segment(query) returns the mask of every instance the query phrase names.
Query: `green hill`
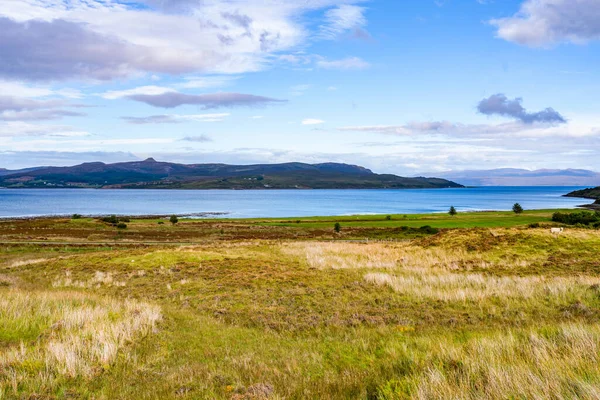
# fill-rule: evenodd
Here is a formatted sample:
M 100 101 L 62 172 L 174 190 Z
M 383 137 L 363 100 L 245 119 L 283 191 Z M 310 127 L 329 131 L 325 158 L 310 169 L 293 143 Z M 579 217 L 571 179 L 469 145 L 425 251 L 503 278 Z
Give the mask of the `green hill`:
M 591 199 L 595 199 L 599 200 L 600 198 L 600 187 L 595 187 L 597 188 L 590 188 L 571 192 L 564 196 L 569 197 L 574 197 Z
M 199 189 L 368 189 L 391 188 L 401 189 L 408 188 L 458 188 L 463 186 L 445 179 L 420 177 L 409 178 L 388 174 L 377 174 L 366 168 L 354 165 L 335 163 L 309 164 L 299 163 L 240 165 L 214 164 L 182 164 L 158 162 L 151 158 L 143 161 L 109 164 L 99 162 L 82 164 L 70 167 L 47 167 L 0 176 L 0 187 L 15 188 L 39 188 L 43 187 L 74 188 Z

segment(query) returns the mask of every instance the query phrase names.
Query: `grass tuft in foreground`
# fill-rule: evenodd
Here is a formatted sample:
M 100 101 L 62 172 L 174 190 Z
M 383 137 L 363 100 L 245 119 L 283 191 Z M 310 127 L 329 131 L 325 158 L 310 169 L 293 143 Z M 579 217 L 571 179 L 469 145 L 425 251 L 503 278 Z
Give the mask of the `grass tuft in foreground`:
M 29 292 L 13 289 L 7 289 L 0 292 L 0 335 L 3 345 L 0 350 L 0 396 L 15 396 L 19 393 L 38 393 L 51 392 L 61 381 L 79 378 L 88 379 L 110 368 L 129 345 L 138 339 L 153 332 L 161 318 L 160 309 L 156 306 L 133 301 L 98 298 L 80 293 L 58 292 Z

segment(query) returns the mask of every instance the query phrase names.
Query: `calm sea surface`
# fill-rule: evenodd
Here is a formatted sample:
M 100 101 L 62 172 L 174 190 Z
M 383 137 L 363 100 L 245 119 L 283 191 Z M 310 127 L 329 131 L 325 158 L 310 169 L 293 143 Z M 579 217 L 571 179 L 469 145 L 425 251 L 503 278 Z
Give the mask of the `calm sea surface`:
M 445 212 L 452 204 L 460 211 L 493 210 L 510 210 L 516 201 L 526 209 L 570 208 L 590 202 L 584 199 L 565 198 L 560 196 L 582 187 L 482 187 L 480 188 L 408 190 L 246 190 L 242 191 L 226 190 L 117 190 L 73 189 L 0 189 L 0 217 L 13 217 L 82 214 L 87 215 L 112 214 L 131 215 L 156 215 L 171 214 L 186 215 L 202 213 L 225 213 L 223 217 L 238 218 L 253 217 L 317 216 L 359 214 L 416 213 Z

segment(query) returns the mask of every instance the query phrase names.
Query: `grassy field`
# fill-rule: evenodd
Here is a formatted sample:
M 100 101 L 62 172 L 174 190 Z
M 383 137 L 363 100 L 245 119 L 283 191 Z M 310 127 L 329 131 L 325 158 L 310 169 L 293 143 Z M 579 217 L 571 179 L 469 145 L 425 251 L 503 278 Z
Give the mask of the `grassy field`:
M 168 220 L 146 219 L 130 220 L 124 230 L 93 219 L 0 220 L 0 399 L 546 399 L 600 398 L 600 234 L 598 230 L 567 227 L 561 235 L 550 234 L 552 211 L 531 211 L 518 216 L 511 213 L 472 213 L 455 215 L 411 215 L 239 220 L 184 220 L 173 226 Z M 441 229 L 436 233 L 418 228 L 426 225 Z M 342 227 L 338 234 L 332 228 L 337 221 Z

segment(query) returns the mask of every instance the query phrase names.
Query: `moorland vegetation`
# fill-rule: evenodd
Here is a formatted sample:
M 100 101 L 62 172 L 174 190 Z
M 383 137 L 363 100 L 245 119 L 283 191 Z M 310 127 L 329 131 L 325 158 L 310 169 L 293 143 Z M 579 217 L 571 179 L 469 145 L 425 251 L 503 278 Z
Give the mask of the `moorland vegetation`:
M 411 399 L 501 399 L 514 398 L 595 399 L 600 397 L 600 265 L 600 231 L 591 225 L 571 225 L 553 220 L 553 211 L 525 211 L 519 216 L 511 212 L 337 217 L 240 220 L 196 220 L 181 218 L 173 225 L 167 219 L 129 219 L 125 231 L 97 218 L 0 220 L 0 398 L 82 399 Z M 550 227 L 565 227 L 560 235 L 550 233 Z

